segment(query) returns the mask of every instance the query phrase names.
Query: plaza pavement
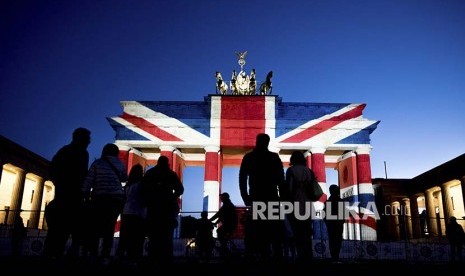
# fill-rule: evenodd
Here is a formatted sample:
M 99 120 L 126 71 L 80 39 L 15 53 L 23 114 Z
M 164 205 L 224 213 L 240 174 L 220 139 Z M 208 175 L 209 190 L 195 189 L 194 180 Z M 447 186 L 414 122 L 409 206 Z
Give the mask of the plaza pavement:
M 316 260 L 311 262 L 297 264 L 293 262 L 284 261 L 278 262 L 274 261 L 264 262 L 247 261 L 242 259 L 225 262 L 219 259 L 214 259 L 208 263 L 202 263 L 195 260 L 183 258 L 175 258 L 172 264 L 152 264 L 146 259 L 137 266 L 124 264 L 115 260 L 108 265 L 90 264 L 85 260 L 49 260 L 42 257 L 12 257 L 0 257 L 0 269 L 5 272 L 16 274 L 38 275 L 62 273 L 86 276 L 96 274 L 114 274 L 131 276 L 156 273 L 160 275 L 203 275 L 280 275 L 289 276 L 303 273 L 311 275 L 370 275 L 377 276 L 377 274 L 388 275 L 440 275 L 444 273 L 451 273 L 462 270 L 463 263 L 452 264 L 448 263 L 411 263 L 404 261 L 351 261 L 332 262 L 325 260 Z

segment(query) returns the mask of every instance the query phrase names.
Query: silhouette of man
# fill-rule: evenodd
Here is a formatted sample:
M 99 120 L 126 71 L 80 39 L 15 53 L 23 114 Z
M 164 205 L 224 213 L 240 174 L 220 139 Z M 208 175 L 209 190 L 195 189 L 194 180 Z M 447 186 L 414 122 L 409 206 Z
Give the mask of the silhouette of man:
M 446 228 L 446 236 L 449 242 L 450 246 L 450 253 L 451 261 L 454 262 L 458 261 L 462 261 L 462 246 L 464 242 L 465 236 L 464 230 L 460 224 L 458 224 L 455 216 L 451 216 L 448 224 Z
M 173 257 L 173 234 L 177 224 L 176 218 L 179 212 L 177 199 L 183 194 L 184 190 L 182 183 L 175 172 L 169 168 L 169 159 L 165 156 L 160 156 L 156 166 L 148 170 L 143 177 L 142 184 L 143 193 L 146 199 L 147 209 L 148 236 L 149 240 L 148 257 L 161 264 L 166 264 L 171 262 Z
M 21 210 L 17 212 L 16 211 L 12 236 L 12 252 L 13 256 L 18 256 L 22 254 L 23 240 L 25 239 L 27 235 L 27 229 L 25 228 L 23 220 L 20 214 L 22 210 Z
M 44 245 L 44 251 L 46 256 L 53 257 L 63 257 L 67 240 L 71 235 L 72 241 L 71 247 L 67 254 L 77 255 L 83 238 L 81 229 L 79 216 L 81 215 L 82 203 L 81 188 L 88 172 L 89 156 L 87 148 L 90 143 L 91 139 L 89 130 L 85 128 L 78 128 L 73 131 L 71 143 L 62 147 L 54 156 L 50 164 L 50 177 L 55 187 L 55 193 L 53 203 L 48 203 L 54 208 L 48 208 L 50 212 L 46 213 L 47 222 L 49 227 Z
M 335 185 L 331 185 L 329 188 L 330 196 L 326 202 L 325 207 L 325 221 L 328 234 L 330 255 L 333 261 L 338 261 L 339 259 L 340 250 L 342 245 L 342 240 L 344 221 L 345 223 L 343 207 L 344 209 L 343 201 L 340 196 L 340 190 L 339 186 Z
M 241 196 L 246 206 L 253 206 L 253 204 L 265 204 L 267 207 L 269 202 L 280 202 L 279 190 L 283 187 L 284 182 L 284 170 L 282 162 L 278 154 L 268 150 L 270 139 L 269 135 L 263 133 L 257 134 L 255 148 L 251 151 L 245 154 L 240 165 L 239 176 L 239 185 Z M 262 219 L 259 215 L 255 219 L 252 213 L 252 219 L 247 223 L 246 238 L 248 244 L 246 250 L 249 255 L 256 256 L 262 260 L 271 257 L 282 258 L 282 241 L 284 233 L 284 226 L 283 221 Z

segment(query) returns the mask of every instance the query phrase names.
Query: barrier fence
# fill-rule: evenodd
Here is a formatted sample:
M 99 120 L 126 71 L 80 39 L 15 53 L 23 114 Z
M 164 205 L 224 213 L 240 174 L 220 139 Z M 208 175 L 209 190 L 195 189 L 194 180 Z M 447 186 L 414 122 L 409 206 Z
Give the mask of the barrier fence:
M 392 241 L 373 241 L 351 240 L 343 240 L 340 256 L 341 261 L 347 261 L 394 260 L 416 262 L 433 262 L 437 263 L 448 262 L 450 259 L 449 243 L 443 233 L 443 236 L 433 237 L 427 237 L 419 239 L 407 239 Z M 179 217 L 179 223 L 174 232 L 174 256 L 185 258 L 196 258 L 194 236 L 196 219 L 200 217 L 200 212 L 183 212 Z M 22 240 L 19 251 L 21 255 L 28 256 L 42 256 L 44 241 L 47 233 L 47 229 L 41 229 L 26 227 L 27 231 L 27 235 Z M 3 219 L 0 223 L 0 256 L 7 256 L 11 255 L 13 251 L 12 244 L 12 239 L 15 229 L 13 225 L 8 224 L 5 214 L 2 215 Z M 328 242 L 327 238 L 315 239 L 314 237 L 312 245 L 314 258 L 323 260 L 330 258 Z M 236 255 L 241 256 L 245 254 L 244 240 L 240 233 L 237 233 L 236 237 L 231 240 L 231 249 Z M 293 250 L 291 244 L 284 242 L 284 256 L 287 258 L 294 258 Z M 314 234 L 318 231 L 322 232 L 326 230 L 322 225 L 317 223 L 317 227 L 314 227 L 314 231 L 313 236 L 326 237 L 325 233 Z M 119 240 L 119 232 L 115 229 L 115 239 L 112 253 L 115 253 Z M 23 219 L 29 215 L 27 210 L 22 210 L 21 215 Z M 219 253 L 216 249 L 213 253 L 213 257 L 219 257 Z M 43 218 L 43 214 L 39 217 Z

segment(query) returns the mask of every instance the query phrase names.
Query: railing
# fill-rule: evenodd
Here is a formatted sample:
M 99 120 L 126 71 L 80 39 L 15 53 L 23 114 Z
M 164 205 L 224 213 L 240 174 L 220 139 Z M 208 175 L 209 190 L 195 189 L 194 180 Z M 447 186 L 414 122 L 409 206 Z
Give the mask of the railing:
M 369 260 L 396 260 L 418 262 L 445 262 L 449 261 L 449 245 L 447 240 L 444 236 L 444 228 L 441 236 L 435 237 L 427 234 L 424 238 L 416 239 L 409 239 L 407 234 L 403 240 L 389 241 L 375 241 L 343 240 L 340 256 L 342 261 Z M 195 243 L 191 243 L 194 238 L 190 223 L 200 217 L 200 212 L 183 212 L 179 217 L 179 224 L 174 233 L 174 256 L 186 258 L 195 258 Z M 27 235 L 22 241 L 20 247 L 20 251 L 22 255 L 30 256 L 41 255 L 43 250 L 43 246 L 47 230 L 27 227 Z M 326 237 L 324 224 L 321 220 L 314 228 L 314 236 L 324 237 L 320 239 L 313 239 L 313 255 L 315 259 L 330 259 L 328 243 Z M 6 223 L 8 219 L 4 219 L 0 224 L 0 256 L 6 256 L 12 254 L 12 237 L 15 230 L 13 226 Z M 234 245 L 234 250 L 237 255 L 243 255 L 245 251 L 243 237 L 238 233 L 232 241 Z M 284 257 L 293 259 L 292 246 L 285 242 L 284 245 Z M 23 218 L 28 217 L 30 211 L 22 210 L 21 214 Z M 119 240 L 117 232 L 116 234 L 113 252 L 114 253 Z M 219 257 L 218 252 L 215 251 L 213 257 Z M 462 219 L 456 219 L 460 223 Z M 3 214 L 3 218 L 8 217 Z M 43 218 L 43 214 L 39 217 Z

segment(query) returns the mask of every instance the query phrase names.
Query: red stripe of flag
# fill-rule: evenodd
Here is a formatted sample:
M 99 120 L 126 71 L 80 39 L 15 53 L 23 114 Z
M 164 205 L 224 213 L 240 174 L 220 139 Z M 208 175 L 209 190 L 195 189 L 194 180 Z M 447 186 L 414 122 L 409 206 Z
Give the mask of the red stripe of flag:
M 161 140 L 166 141 L 183 141 L 183 140 L 163 130 L 144 119 L 127 113 L 123 113 L 121 117 L 134 125 L 139 128 L 147 132 Z
M 354 224 L 355 223 L 356 223 L 367 226 L 371 228 L 376 230 L 377 229 L 377 225 L 375 217 L 368 215 L 365 218 L 363 213 L 359 213 L 361 214 L 358 214 L 358 218 L 351 216 L 347 219 L 348 223 Z
M 265 132 L 265 96 L 254 96 L 250 97 L 221 97 L 221 125 L 220 142 L 221 146 L 241 146 L 251 147 L 255 146 L 256 135 Z
M 328 119 L 322 121 L 282 141 L 284 143 L 299 143 L 304 141 L 319 134 L 344 121 L 355 118 L 362 115 L 362 112 L 366 105 L 367 104 L 362 104 L 340 115 L 332 117 Z

